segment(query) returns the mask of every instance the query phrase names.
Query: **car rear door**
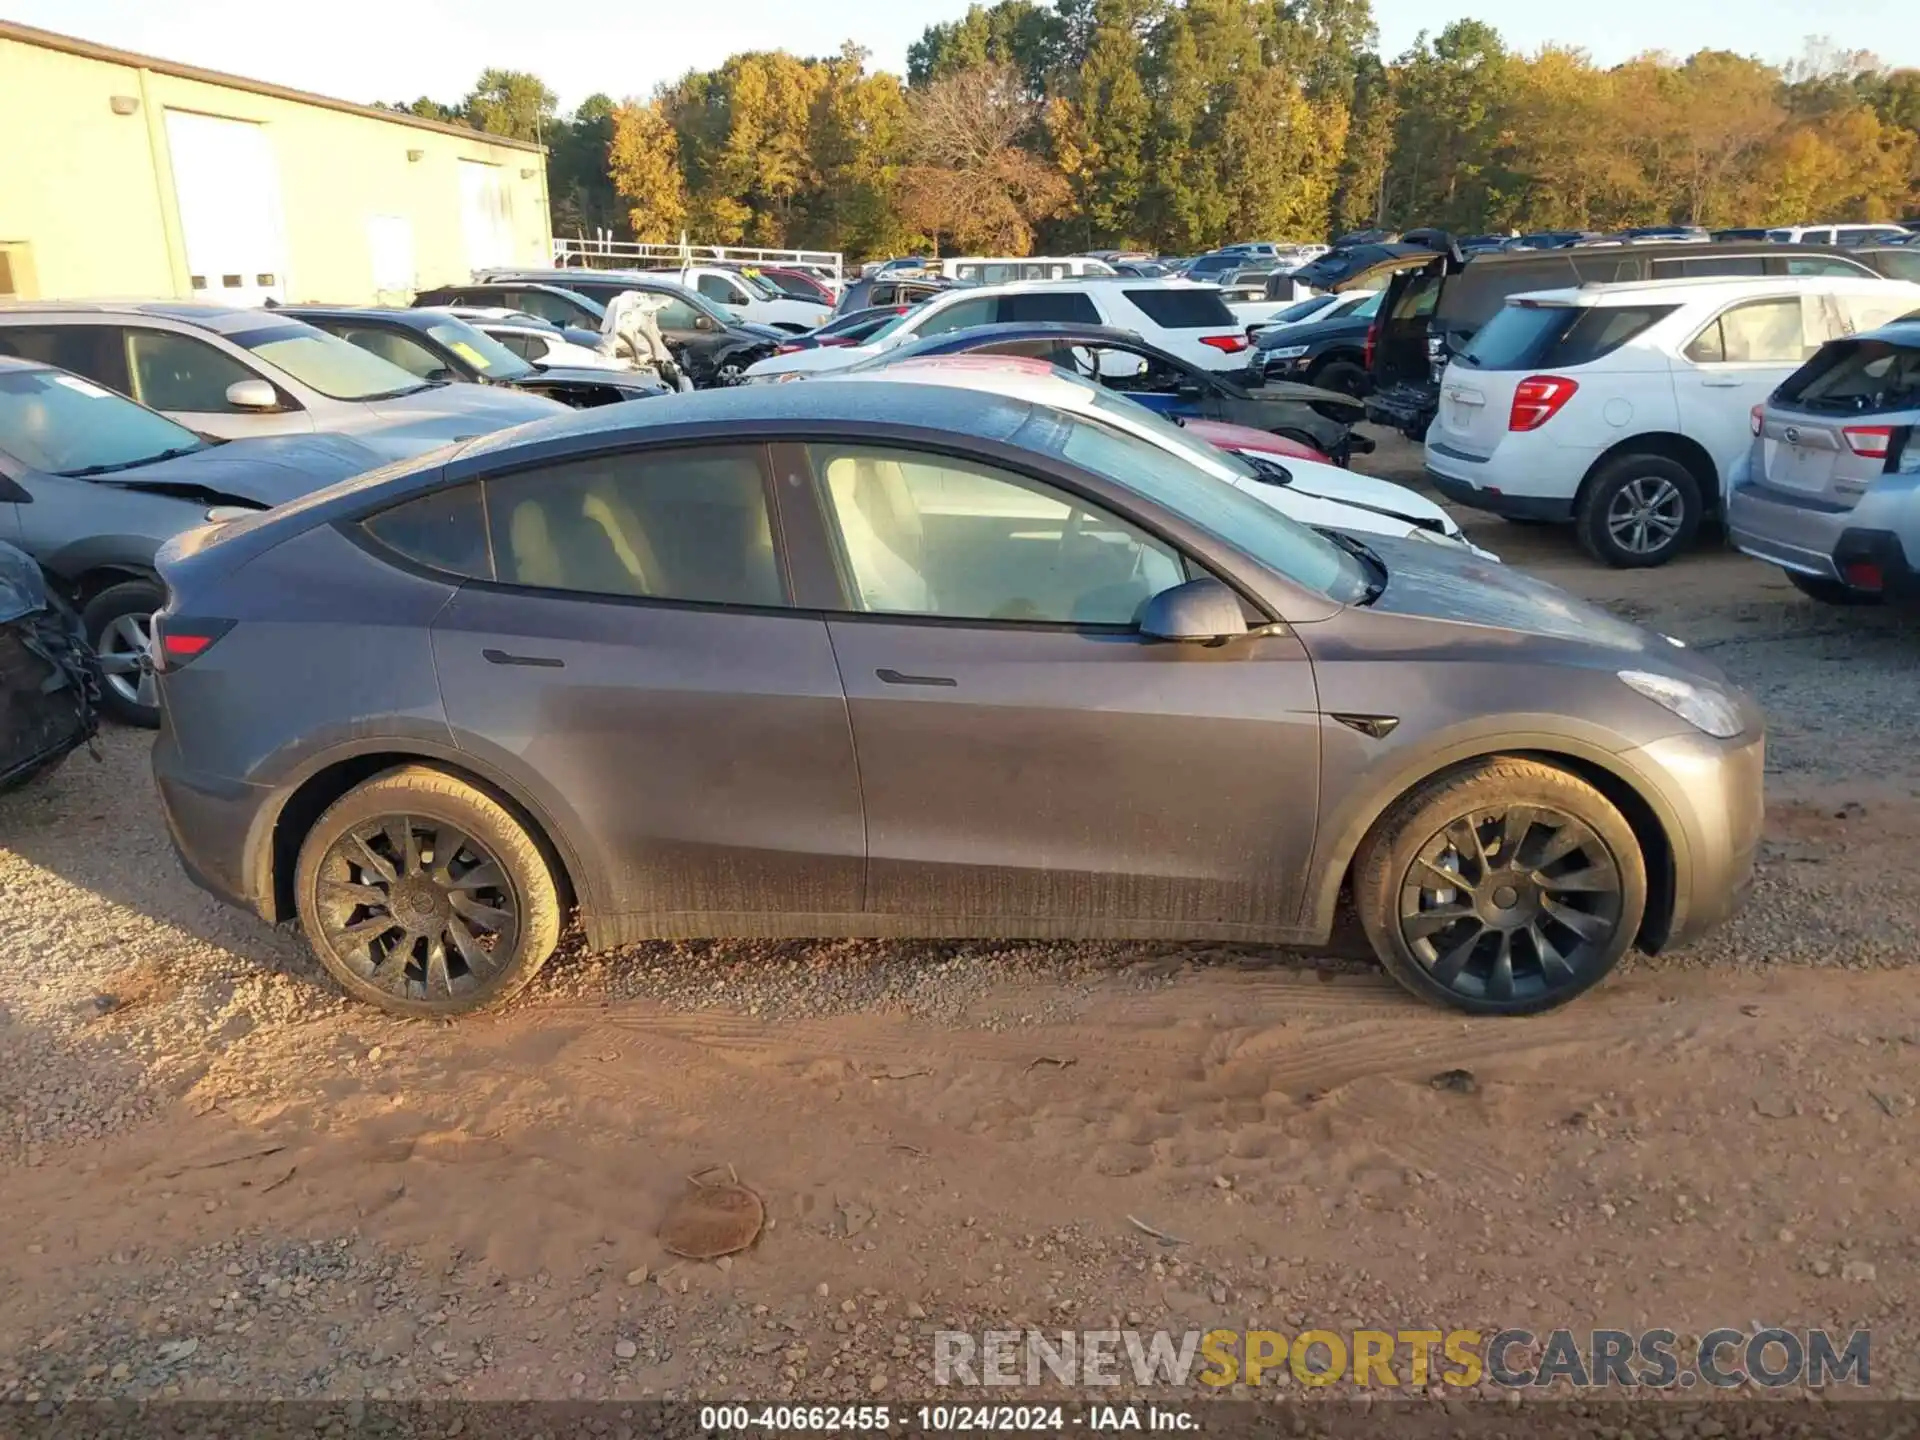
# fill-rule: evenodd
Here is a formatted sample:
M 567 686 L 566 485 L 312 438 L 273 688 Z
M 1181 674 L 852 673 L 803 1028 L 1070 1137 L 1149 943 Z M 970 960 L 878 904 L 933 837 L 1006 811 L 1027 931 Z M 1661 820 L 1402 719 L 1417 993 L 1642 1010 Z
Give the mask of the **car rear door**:
M 1721 308 L 1684 344 L 1674 370 L 1674 388 L 1682 433 L 1699 442 L 1713 460 L 1723 496 L 1731 466 L 1751 448 L 1751 413 L 1829 337 L 1833 323 L 1823 295 L 1802 293 L 1739 301 Z
M 869 853 L 867 909 L 877 931 L 1023 935 L 1271 933 L 1295 922 L 1314 829 L 1318 786 L 1318 724 L 1312 667 L 1295 637 L 1277 633 L 1218 648 L 1147 641 L 1132 622 L 1141 601 L 1189 574 L 1174 548 L 1104 509 L 1029 474 L 932 452 L 837 442 L 778 450 L 783 499 L 810 477 L 821 508 L 808 520 L 788 520 L 797 581 L 826 609 L 858 754 Z
M 596 877 L 596 898 L 623 936 L 833 932 L 833 918 L 860 912 L 865 838 L 845 701 L 823 618 L 792 607 L 761 446 L 728 445 L 615 453 L 542 465 L 483 482 L 491 560 L 480 546 L 481 580 L 463 585 L 433 626 L 433 650 L 448 719 L 459 744 L 540 790 Z

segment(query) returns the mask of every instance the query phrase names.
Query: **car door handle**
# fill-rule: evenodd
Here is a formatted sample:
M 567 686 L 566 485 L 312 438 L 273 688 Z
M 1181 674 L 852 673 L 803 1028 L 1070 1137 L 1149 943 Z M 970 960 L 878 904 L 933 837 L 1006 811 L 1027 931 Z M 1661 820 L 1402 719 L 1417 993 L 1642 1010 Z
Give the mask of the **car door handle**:
M 558 657 L 517 655 L 494 648 L 487 648 L 482 651 L 483 658 L 491 664 L 507 666 L 523 666 L 543 668 L 563 668 L 565 662 Z
M 1732 377 L 1716 377 L 1711 376 L 1703 378 L 1703 386 L 1711 388 L 1735 388 L 1743 383 L 1740 378 Z
M 882 668 L 875 671 L 878 679 L 887 684 L 944 687 L 957 687 L 957 680 L 951 677 L 907 674 L 890 668 Z

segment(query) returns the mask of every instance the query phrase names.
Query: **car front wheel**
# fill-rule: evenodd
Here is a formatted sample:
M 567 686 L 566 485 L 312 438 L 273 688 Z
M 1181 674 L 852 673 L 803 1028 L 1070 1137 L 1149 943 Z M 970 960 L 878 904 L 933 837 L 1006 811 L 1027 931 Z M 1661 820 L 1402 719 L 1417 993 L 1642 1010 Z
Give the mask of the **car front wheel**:
M 149 729 L 159 727 L 161 716 L 157 686 L 150 662 L 152 616 L 166 604 L 165 592 L 159 584 L 146 580 L 130 580 L 109 587 L 93 597 L 81 611 L 82 627 L 98 658 L 103 683 L 101 701 L 103 710 L 122 722 Z
M 1390 975 L 1423 999 L 1474 1014 L 1524 1015 L 1561 1005 L 1605 978 L 1633 944 L 1644 915 L 1647 885 L 1644 859 L 1631 827 L 1608 799 L 1581 779 L 1542 763 L 1501 758 L 1468 766 L 1428 781 L 1397 801 L 1376 824 L 1355 859 L 1353 894 L 1361 925 Z
M 296 907 L 305 933 L 325 969 L 348 993 L 392 1013 L 409 1016 L 448 1016 L 498 1005 L 525 987 L 549 958 L 560 933 L 560 905 L 555 881 L 541 849 L 518 819 L 488 794 L 444 772 L 416 765 L 377 776 L 348 792 L 322 815 L 302 843 L 295 872 Z

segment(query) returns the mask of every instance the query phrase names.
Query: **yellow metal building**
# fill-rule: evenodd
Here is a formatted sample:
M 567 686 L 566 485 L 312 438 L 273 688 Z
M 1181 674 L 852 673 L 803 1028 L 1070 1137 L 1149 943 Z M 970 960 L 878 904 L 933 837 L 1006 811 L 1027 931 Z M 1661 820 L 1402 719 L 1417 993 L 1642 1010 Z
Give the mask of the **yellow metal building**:
M 544 153 L 539 146 L 109 48 L 0 21 L 0 298 L 173 298 L 252 306 L 265 300 L 404 303 L 416 289 L 467 279 L 481 265 L 546 265 L 552 255 Z

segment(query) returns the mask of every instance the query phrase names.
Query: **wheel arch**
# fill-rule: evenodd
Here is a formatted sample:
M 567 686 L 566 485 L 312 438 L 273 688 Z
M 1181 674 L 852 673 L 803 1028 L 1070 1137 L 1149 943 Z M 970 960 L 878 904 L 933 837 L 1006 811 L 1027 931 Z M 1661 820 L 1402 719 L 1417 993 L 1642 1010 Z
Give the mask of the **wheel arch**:
M 1651 454 L 1674 461 L 1687 469 L 1699 485 L 1704 515 L 1717 515 L 1721 508 L 1721 483 L 1718 468 L 1709 452 L 1696 440 L 1673 431 L 1650 431 L 1619 440 L 1598 456 L 1583 475 L 1573 500 L 1575 515 L 1579 514 L 1588 494 L 1604 470 L 1616 460 L 1631 454 Z
M 564 830 L 522 786 L 469 755 L 412 742 L 397 744 L 388 741 L 332 752 L 304 768 L 297 780 L 281 788 L 277 802 L 262 808 L 249 841 L 247 864 L 250 887 L 263 918 L 276 925 L 294 916 L 294 873 L 301 844 L 323 812 L 347 792 L 375 776 L 411 765 L 425 766 L 474 786 L 505 807 L 526 829 L 547 862 L 560 894 L 563 915 L 576 908 L 590 914 L 593 897 L 590 879 Z
M 1463 769 L 1498 759 L 1529 760 L 1563 770 L 1592 785 L 1621 811 L 1641 847 L 1649 883 L 1646 909 L 1636 942 L 1644 951 L 1658 951 L 1670 934 L 1688 860 L 1680 820 L 1653 787 L 1640 781 L 1615 753 L 1572 737 L 1543 735 L 1509 738 L 1502 742 L 1466 742 L 1400 765 L 1364 792 L 1364 799 L 1343 808 L 1314 877 L 1302 928 L 1318 936 L 1330 935 L 1341 898 L 1351 893 L 1354 863 L 1363 843 L 1397 801 L 1415 788 Z

